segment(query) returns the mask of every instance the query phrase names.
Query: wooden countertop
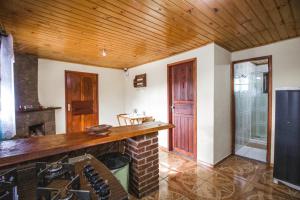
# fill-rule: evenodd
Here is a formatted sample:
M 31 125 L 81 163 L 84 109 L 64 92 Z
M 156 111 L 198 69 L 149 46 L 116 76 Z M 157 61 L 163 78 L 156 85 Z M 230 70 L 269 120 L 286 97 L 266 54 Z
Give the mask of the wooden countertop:
M 174 126 L 170 124 L 159 122 L 150 122 L 138 125 L 115 127 L 111 128 L 111 133 L 107 136 L 100 136 L 90 135 L 86 132 L 82 132 L 69 134 L 63 134 L 51 135 L 40 137 L 34 137 L 23 139 L 9 140 L 0 142 L 0 167 L 8 166 L 10 165 L 54 155 L 71 151 L 85 148 L 116 141 L 119 141 L 124 139 L 142 135 L 144 135 L 166 129 L 173 128 Z

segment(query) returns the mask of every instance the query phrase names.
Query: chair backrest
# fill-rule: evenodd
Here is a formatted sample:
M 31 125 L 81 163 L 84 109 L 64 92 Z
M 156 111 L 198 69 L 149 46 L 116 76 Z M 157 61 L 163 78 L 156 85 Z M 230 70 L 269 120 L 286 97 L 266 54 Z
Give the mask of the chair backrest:
M 154 122 L 155 120 L 156 119 L 152 117 L 148 117 L 144 119 L 143 118 L 142 123 L 150 122 Z
M 122 126 L 123 123 L 121 123 L 123 120 L 124 124 L 124 125 L 128 125 L 127 122 L 127 120 L 122 116 L 128 115 L 124 113 L 125 114 L 119 114 L 117 115 L 117 119 L 120 127 L 121 126 Z

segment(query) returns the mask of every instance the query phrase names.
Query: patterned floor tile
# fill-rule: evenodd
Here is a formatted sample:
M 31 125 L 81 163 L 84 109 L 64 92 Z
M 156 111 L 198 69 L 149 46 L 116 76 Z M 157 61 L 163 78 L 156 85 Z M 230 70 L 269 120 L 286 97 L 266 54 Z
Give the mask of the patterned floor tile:
M 249 183 L 243 190 L 243 191 L 234 195 L 234 199 L 257 200 L 282 200 L 295 199 L 299 199 L 297 198 L 292 196 L 274 189 L 274 188 L 259 184 L 251 183 Z
M 144 200 L 162 200 L 160 199 L 167 200 L 191 200 L 191 198 L 187 197 L 184 191 L 183 192 L 183 188 L 179 188 L 181 187 L 175 183 L 170 183 L 164 180 L 160 181 L 159 191 L 157 191 L 141 199 Z M 136 200 L 136 198 L 132 197 L 131 196 L 130 200 Z
M 250 200 L 267 200 L 300 199 L 300 192 L 283 185 L 278 185 L 273 183 L 273 168 L 263 163 L 237 156 L 231 156 L 214 168 L 210 168 L 173 153 L 169 153 L 164 151 L 160 151 L 160 187 L 159 191 L 153 193 L 142 199 L 145 200 L 156 200 L 160 199 L 165 200 L 192 200 L 196 199 L 207 200 L 232 199 L 239 200 L 243 199 Z M 136 199 L 132 197 L 129 199 Z
M 240 178 L 247 181 L 253 181 L 257 179 L 256 175 L 265 170 L 268 169 L 267 165 L 263 163 L 249 159 L 244 158 L 237 156 L 231 156 L 213 169 L 229 176 Z

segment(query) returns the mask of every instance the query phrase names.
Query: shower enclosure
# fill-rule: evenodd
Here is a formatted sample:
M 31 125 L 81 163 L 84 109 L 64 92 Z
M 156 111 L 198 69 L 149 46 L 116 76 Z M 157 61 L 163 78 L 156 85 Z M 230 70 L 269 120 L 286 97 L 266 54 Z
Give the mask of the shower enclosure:
M 233 65 L 234 69 L 234 89 L 235 123 L 235 154 L 238 155 L 266 162 L 267 148 L 268 111 L 268 59 L 258 61 L 253 61 L 237 63 Z

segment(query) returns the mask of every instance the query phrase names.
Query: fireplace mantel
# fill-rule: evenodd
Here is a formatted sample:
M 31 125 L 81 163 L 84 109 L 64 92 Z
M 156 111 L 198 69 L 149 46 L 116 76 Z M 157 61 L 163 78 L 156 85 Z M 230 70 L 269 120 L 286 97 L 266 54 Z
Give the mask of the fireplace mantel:
M 61 109 L 61 107 L 45 107 L 43 108 L 38 108 L 23 110 L 17 110 L 16 113 L 21 113 L 36 112 L 45 111 L 52 110 Z

